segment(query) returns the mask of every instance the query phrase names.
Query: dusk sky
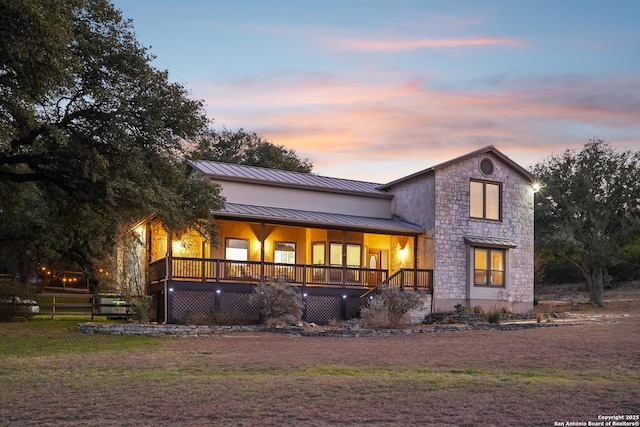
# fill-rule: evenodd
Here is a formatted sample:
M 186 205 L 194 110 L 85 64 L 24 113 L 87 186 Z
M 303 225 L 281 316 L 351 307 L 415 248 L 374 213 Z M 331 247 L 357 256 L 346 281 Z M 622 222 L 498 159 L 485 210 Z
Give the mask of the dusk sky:
M 312 1 L 116 0 L 114 4 L 133 24 L 138 40 L 156 55 L 155 66 L 169 71 L 170 79 L 185 85 L 195 98 L 203 99 L 214 128 L 243 129 L 258 133 L 271 142 L 291 148 L 314 163 L 315 174 L 379 182 L 387 182 L 491 144 L 526 168 L 552 154 L 583 146 L 589 139 L 604 139 L 618 149 L 640 149 L 640 0 L 439 1 L 371 0 Z

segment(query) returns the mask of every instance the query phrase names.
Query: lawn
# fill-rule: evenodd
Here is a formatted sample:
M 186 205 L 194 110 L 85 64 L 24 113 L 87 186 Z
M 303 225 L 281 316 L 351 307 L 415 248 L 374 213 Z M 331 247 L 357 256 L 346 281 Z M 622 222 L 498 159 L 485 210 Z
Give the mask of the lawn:
M 634 300 L 591 311 L 599 320 L 581 325 L 514 331 L 464 331 L 369 338 L 298 337 L 267 333 L 241 333 L 183 338 L 159 338 L 81 334 L 74 329 L 77 321 L 45 320 L 0 325 L 0 426 L 151 426 L 198 425 L 266 426 L 293 425 L 300 426 L 349 425 L 385 426 L 406 425 L 444 425 L 553 426 L 555 422 L 598 421 L 598 415 L 632 415 L 640 413 L 640 308 Z

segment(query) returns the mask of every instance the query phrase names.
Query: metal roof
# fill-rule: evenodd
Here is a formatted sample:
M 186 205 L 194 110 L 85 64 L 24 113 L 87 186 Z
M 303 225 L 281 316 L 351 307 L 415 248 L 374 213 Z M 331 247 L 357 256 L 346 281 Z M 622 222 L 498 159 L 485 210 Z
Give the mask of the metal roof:
M 237 219 L 263 221 L 275 223 L 308 226 L 313 227 L 347 229 L 369 232 L 383 232 L 414 235 L 424 232 L 424 227 L 394 218 L 379 218 L 310 211 L 233 203 L 226 203 L 224 209 L 213 214 L 217 218 Z
M 480 246 L 498 248 L 514 248 L 518 245 L 505 238 L 495 237 L 469 236 L 464 236 L 464 242 L 472 246 Z
M 382 184 L 369 182 L 329 177 L 305 173 L 280 170 L 210 161 L 190 161 L 189 164 L 196 170 L 212 179 L 250 182 L 281 186 L 311 189 L 313 190 L 357 194 L 363 194 L 380 197 L 391 198 L 391 194 L 378 188 Z
M 485 147 L 458 157 L 439 164 L 423 170 L 398 179 L 378 187 L 381 190 L 387 190 L 399 183 L 406 181 L 415 177 L 421 176 L 449 166 L 479 155 L 490 153 L 494 155 L 526 179 L 533 183 L 535 180 L 534 176 L 524 168 L 499 151 L 494 146 L 490 145 Z

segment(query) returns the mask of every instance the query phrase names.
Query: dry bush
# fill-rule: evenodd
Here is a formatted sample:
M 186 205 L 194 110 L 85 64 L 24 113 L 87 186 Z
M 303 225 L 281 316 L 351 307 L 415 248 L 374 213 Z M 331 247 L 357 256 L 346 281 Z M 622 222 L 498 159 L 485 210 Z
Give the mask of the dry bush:
M 421 306 L 423 302 L 422 298 L 417 292 L 402 290 L 398 288 L 383 288 L 361 311 L 361 316 L 365 325 L 380 327 L 386 327 L 395 328 L 399 326 L 408 312 Z
M 249 297 L 249 302 L 257 307 L 264 319 L 276 318 L 286 324 L 294 324 L 300 321 L 302 317 L 304 306 L 301 296 L 295 287 L 283 281 L 272 281 L 270 284 L 260 283 Z

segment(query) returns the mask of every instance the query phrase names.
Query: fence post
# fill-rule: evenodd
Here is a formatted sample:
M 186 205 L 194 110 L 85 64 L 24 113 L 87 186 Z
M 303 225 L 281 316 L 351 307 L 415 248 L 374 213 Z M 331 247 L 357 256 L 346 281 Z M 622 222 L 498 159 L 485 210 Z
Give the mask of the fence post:
M 57 297 L 53 296 L 52 299 L 52 320 L 54 320 L 55 316 L 55 308 L 56 307 L 55 298 Z

